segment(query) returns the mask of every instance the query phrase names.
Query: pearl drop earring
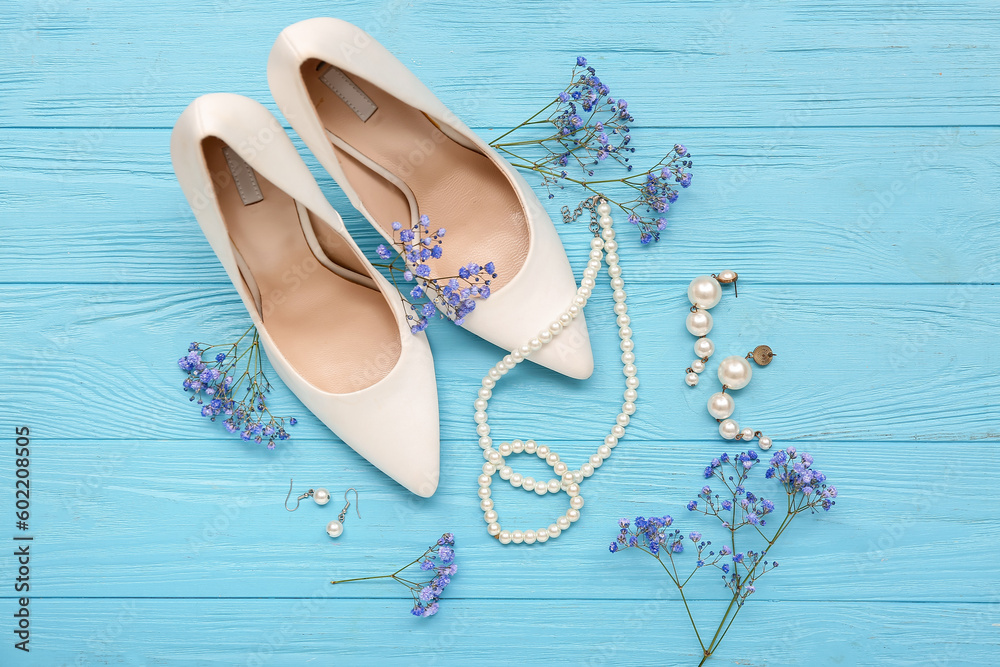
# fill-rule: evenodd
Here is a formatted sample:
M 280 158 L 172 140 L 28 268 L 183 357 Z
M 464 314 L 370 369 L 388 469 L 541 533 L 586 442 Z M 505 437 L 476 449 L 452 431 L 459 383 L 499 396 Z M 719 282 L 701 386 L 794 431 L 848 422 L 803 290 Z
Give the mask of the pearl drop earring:
M 719 363 L 718 377 L 723 386 L 722 391 L 714 393 L 709 399 L 707 405 L 709 414 L 719 422 L 719 433 L 723 438 L 731 440 L 751 440 L 756 436 L 760 449 L 767 450 L 773 445 L 772 440 L 759 431 L 746 427 L 741 429 L 738 423 L 730 418 L 736 407 L 731 394 L 727 394 L 726 390 L 738 390 L 749 384 L 753 371 L 747 360 L 752 358 L 759 367 L 768 365 L 775 355 L 767 345 L 760 345 L 744 357 L 728 356 Z M 735 271 L 726 270 L 716 274 L 698 276 L 688 286 L 688 298 L 692 305 L 686 320 L 686 326 L 689 332 L 698 337 L 694 347 L 697 358 L 686 370 L 685 382 L 690 386 L 696 386 L 708 360 L 715 351 L 714 343 L 707 337 L 713 326 L 713 319 L 708 310 L 718 304 L 722 296 L 722 286 L 731 283 L 734 288 L 734 297 L 739 297 L 735 287 L 739 276 Z
M 339 515 L 337 519 L 328 523 L 326 529 L 328 535 L 333 538 L 337 538 L 343 533 L 344 529 L 343 522 L 345 521 L 347 512 L 351 504 L 348 498 L 348 493 L 353 490 L 355 494 L 355 503 L 356 509 L 359 519 L 361 518 L 359 510 L 358 493 L 356 489 L 350 487 L 345 493 L 345 499 L 346 503 Z
M 285 509 L 292 512 L 297 510 L 302 499 L 312 497 L 316 504 L 322 506 L 327 504 L 330 499 L 330 494 L 325 488 L 310 489 L 297 497 L 295 507 L 289 509 L 287 505 L 290 498 L 295 480 L 291 479 L 289 491 L 286 497 L 285 505 Z

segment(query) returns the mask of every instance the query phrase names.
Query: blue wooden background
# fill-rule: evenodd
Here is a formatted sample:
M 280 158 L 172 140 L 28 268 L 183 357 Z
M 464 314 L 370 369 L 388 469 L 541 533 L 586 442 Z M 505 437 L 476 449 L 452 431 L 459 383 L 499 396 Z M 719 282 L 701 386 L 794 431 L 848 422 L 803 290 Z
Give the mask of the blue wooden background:
M 2 515 L 13 533 L 13 427 L 32 428 L 32 653 L 13 650 L 13 549 L 1 548 L 2 665 L 484 664 L 505 662 L 695 664 L 698 649 L 682 609 L 648 556 L 607 553 L 618 516 L 668 512 L 709 533 L 682 509 L 698 490 L 704 463 L 725 448 L 703 406 L 709 389 L 683 386 L 693 338 L 683 329 L 686 283 L 696 274 L 730 268 L 740 272 L 740 298 L 721 303 L 713 336 L 722 354 L 768 342 L 780 356 L 740 394 L 737 416 L 808 452 L 843 493 L 834 512 L 803 521 L 776 550 L 782 568 L 765 578 L 713 662 L 746 665 L 1000 664 L 1000 518 L 995 499 L 1000 388 L 1000 238 L 999 15 L 994 0 L 906 1 L 424 1 L 118 0 L 86 4 L 67 0 L 7 0 L 0 21 L 0 294 Z M 695 154 L 695 182 L 675 206 L 664 241 L 649 249 L 623 238 L 622 257 L 642 383 L 638 414 L 614 457 L 584 487 L 584 518 L 552 545 L 503 548 L 486 535 L 474 491 L 481 458 L 470 424 L 474 388 L 500 351 L 453 326 L 432 325 L 441 401 L 443 482 L 429 501 L 411 497 L 331 436 L 280 386 L 273 403 L 302 419 L 291 440 L 273 453 L 247 446 L 205 423 L 184 399 L 175 362 L 191 339 L 222 340 L 245 327 L 246 315 L 193 219 L 171 171 L 167 142 L 173 122 L 190 99 L 210 90 L 244 93 L 274 108 L 264 79 L 267 52 L 282 26 L 315 15 L 336 15 L 360 24 L 390 48 L 487 139 L 517 123 L 562 87 L 575 55 L 584 54 L 635 113 L 639 164 L 681 141 Z M 598 371 L 582 384 L 525 364 L 506 380 L 490 406 L 499 437 L 537 437 L 573 461 L 592 450 L 617 411 L 622 383 L 608 290 L 603 284 L 587 313 Z M 457 533 L 459 572 L 435 618 L 413 619 L 406 590 L 385 582 L 331 588 L 330 578 L 387 571 L 412 558 L 446 529 Z M 548 523 L 557 505 L 500 488 L 506 522 Z M 290 476 L 298 487 L 326 486 L 335 501 L 288 515 L 280 505 Z M 323 532 L 347 486 L 360 489 L 360 510 L 335 544 Z M 311 158 L 307 158 L 327 194 L 366 248 L 375 236 Z M 706 626 L 720 612 L 726 591 L 713 579 L 689 591 Z M 587 234 L 582 226 L 559 226 L 576 268 L 581 268 Z M 580 199 L 570 190 L 549 208 Z

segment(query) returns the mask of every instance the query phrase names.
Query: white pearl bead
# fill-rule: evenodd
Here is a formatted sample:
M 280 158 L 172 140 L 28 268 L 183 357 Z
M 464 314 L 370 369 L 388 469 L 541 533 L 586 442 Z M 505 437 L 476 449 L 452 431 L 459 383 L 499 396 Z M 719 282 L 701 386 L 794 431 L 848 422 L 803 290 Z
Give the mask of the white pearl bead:
M 534 490 L 537 495 L 543 495 L 548 492 L 548 483 L 540 480 L 535 482 L 534 486 Z
M 573 482 L 578 484 L 581 483 L 584 477 L 581 466 L 581 470 L 577 470 L 572 472 Z
M 604 247 L 604 240 L 595 236 L 591 241 L 591 248 L 599 250 Z
M 490 389 L 485 387 L 478 390 L 478 395 L 480 399 L 488 400 L 492 397 L 492 393 Z
M 694 372 L 699 374 L 703 372 L 705 368 L 705 362 L 700 359 L 697 359 L 692 362 L 690 367 Z
M 494 381 L 499 380 L 502 376 L 501 372 L 494 367 L 488 371 L 488 377 Z
M 490 432 L 490 427 L 487 423 L 482 423 L 477 426 L 477 433 L 481 436 L 487 436 Z
M 536 534 L 534 530 L 528 530 L 524 531 L 523 538 L 525 544 L 533 544 L 536 540 Z
M 536 531 L 536 540 L 540 543 L 546 542 L 549 538 L 549 532 L 545 527 Z
M 510 455 L 513 451 L 512 445 L 509 443 L 501 443 L 497 449 L 501 456 L 506 457 Z
M 603 216 L 609 216 L 611 210 L 611 206 L 606 202 L 601 202 L 597 207 L 596 211 L 597 211 L 598 215 Z
M 563 326 L 567 326 L 572 320 L 572 316 L 567 312 L 565 312 L 559 315 L 559 321 Z
M 528 344 L 531 350 L 535 351 L 539 350 L 542 346 L 541 341 L 537 338 L 530 339 Z
M 630 323 L 630 317 L 627 315 L 619 315 L 616 319 L 616 324 L 620 327 L 628 326 Z
M 573 298 L 572 303 L 577 306 L 581 307 L 585 305 L 587 300 L 582 296 L 578 295 Z
M 487 422 L 487 413 L 481 410 L 475 412 L 474 416 L 474 420 L 477 424 L 481 424 Z
M 709 414 L 714 418 L 719 419 L 725 419 L 731 416 L 735 408 L 735 403 L 731 395 L 722 392 L 718 392 L 711 395 L 707 405 Z
M 695 336 L 705 336 L 710 332 L 713 326 L 713 319 L 711 315 L 707 310 L 697 309 L 687 315 L 685 324 L 688 331 Z
M 312 496 L 315 503 L 322 506 L 328 503 L 330 499 L 330 495 L 328 491 L 322 488 L 319 488 L 314 491 L 313 496 Z
M 730 389 L 737 390 L 743 388 L 750 382 L 752 375 L 752 370 L 748 361 L 744 358 L 736 355 L 732 355 L 722 360 L 719 365 L 718 374 L 719 381 L 724 385 Z
M 702 308 L 709 309 L 713 307 L 720 301 L 722 294 L 722 290 L 721 286 L 717 280 L 708 275 L 704 275 L 695 278 L 689 285 L 688 290 L 688 298 L 692 305 L 696 305 Z
M 608 273 L 610 277 L 614 278 L 618 278 L 621 274 L 621 270 L 620 266 L 616 265 L 611 265 L 608 269 Z
M 751 441 L 753 438 L 755 433 L 753 429 L 748 427 L 744 427 L 740 432 L 740 436 L 741 440 L 747 441 Z
M 523 452 L 524 448 L 524 442 L 518 439 L 514 439 L 516 440 L 511 441 L 511 444 L 513 452 L 518 453 Z
M 569 496 L 572 497 L 578 496 L 580 492 L 580 488 L 578 484 L 574 483 L 569 485 L 568 484 L 566 491 Z
M 584 500 L 582 496 L 576 495 L 578 496 L 571 497 L 570 504 L 572 508 L 577 510 L 581 509 L 584 505 Z
M 502 461 L 501 455 L 495 450 L 490 450 L 487 460 L 495 465 L 500 465 Z
M 572 471 L 563 474 L 562 479 L 562 485 L 568 485 L 576 482 L 575 476 L 576 472 Z
M 623 366 L 623 374 L 627 377 L 634 377 L 637 373 L 637 367 L 633 364 L 627 364 Z
M 571 522 L 569 518 L 565 515 L 563 515 L 556 520 L 556 524 L 560 530 L 567 530 L 570 526 Z
M 601 216 L 598 220 L 598 224 L 603 228 L 610 228 L 613 224 L 613 219 L 609 216 Z
M 591 290 L 595 287 L 596 283 L 593 277 L 584 277 L 581 281 L 581 287 L 585 287 Z
M 620 349 L 625 352 L 633 351 L 634 347 L 634 343 L 631 338 L 627 338 L 620 341 Z
M 531 349 L 528 344 L 522 344 L 518 349 L 522 356 L 527 357 L 530 355 Z
M 601 231 L 601 236 L 605 241 L 612 240 L 615 236 L 614 229 L 606 228 Z
M 550 448 L 546 445 L 538 445 L 535 451 L 538 457 L 543 459 L 547 457 L 550 452 Z
M 483 436 L 479 438 L 479 444 L 481 448 L 486 449 L 490 448 L 492 445 L 492 438 L 488 436 Z
M 503 529 L 498 535 L 499 541 L 503 544 L 509 544 L 511 541 L 511 535 L 509 531 Z
M 528 491 L 534 491 L 535 481 L 536 481 L 533 477 L 529 476 L 525 476 L 522 480 L 521 485 L 522 488 Z
M 483 474 L 478 477 L 478 483 L 480 487 L 490 487 L 492 480 L 492 476 Z
M 627 389 L 623 395 L 624 399 L 628 402 L 635 402 L 637 399 L 637 391 L 634 389 Z
M 537 444 L 535 441 L 529 439 L 529 440 L 525 441 L 524 446 L 524 452 L 530 454 L 536 452 Z
M 620 338 L 624 339 L 629 338 L 634 334 L 631 328 L 627 326 L 620 328 L 619 333 Z
M 582 465 L 579 473 L 584 477 L 588 477 L 588 478 L 594 474 L 594 466 L 589 463 Z
M 630 416 L 624 413 L 619 413 L 616 418 L 617 424 L 623 427 L 627 426 L 630 421 Z
M 580 514 L 579 510 L 571 508 L 567 511 L 565 515 L 567 519 L 571 522 L 576 522 L 580 518 Z
M 622 412 L 630 415 L 634 414 L 636 410 L 636 405 L 632 402 L 628 401 L 622 404 Z
M 492 389 L 495 385 L 495 380 L 489 376 L 483 378 L 482 383 L 483 388 Z
M 594 279 L 597 275 L 597 271 L 592 268 L 588 266 L 583 272 L 584 278 Z
M 590 260 L 596 261 L 600 262 L 603 257 L 603 252 L 599 249 L 592 249 L 589 254 Z M 589 261 L 588 264 L 589 266 Z
M 618 242 L 613 239 L 605 242 L 605 251 L 612 253 L 616 252 L 618 246 Z
M 547 464 L 551 466 L 555 466 L 560 460 L 560 458 L 558 454 L 554 452 L 549 452 L 545 458 Z
M 484 519 L 486 523 L 490 524 L 496 522 L 498 518 L 498 515 L 496 511 L 491 509 L 484 512 Z
M 511 541 L 516 544 L 519 544 L 523 542 L 523 532 L 520 530 L 516 530 L 511 533 Z
M 521 487 L 524 479 L 520 473 L 513 473 L 509 479 L 510 484 L 515 487 Z
M 612 453 L 612 448 L 606 445 L 602 445 L 597 449 L 597 454 L 600 458 L 605 459 L 609 458 Z
M 625 303 L 616 303 L 614 307 L 614 311 L 616 315 L 623 315 L 627 313 L 628 308 Z
M 558 493 L 561 487 L 560 480 L 556 479 L 550 479 L 547 485 L 547 491 L 550 493 Z
M 516 349 L 511 352 L 510 356 L 515 362 L 519 363 L 523 361 L 524 357 L 520 351 L 520 349 Z
M 478 490 L 478 495 L 481 499 L 485 499 L 491 497 L 491 489 L 488 487 L 480 487 Z
M 626 386 L 631 389 L 636 389 L 639 385 L 639 380 L 636 376 L 626 378 Z
M 720 423 L 719 428 L 720 435 L 724 438 L 728 440 L 734 439 L 740 430 L 738 423 L 732 419 L 725 419 Z
M 503 359 L 503 364 L 508 370 L 513 368 L 517 365 L 517 361 L 513 357 L 512 355 L 506 355 Z
M 617 253 L 609 252 L 605 256 L 605 260 L 609 265 L 613 266 L 619 262 L 620 258 Z
M 615 277 L 611 280 L 610 284 L 613 290 L 622 289 L 624 285 L 624 281 L 619 277 Z
M 626 300 L 627 296 L 624 290 L 615 290 L 613 293 L 613 299 L 617 302 L 623 302 Z
M 566 310 L 572 318 L 576 318 L 581 311 L 579 305 L 573 304 Z
M 609 449 L 617 446 L 619 438 L 612 434 L 608 434 L 610 435 L 605 436 L 604 442 L 604 446 L 608 447 Z
M 559 523 L 553 523 L 548 526 L 547 530 L 550 538 L 557 538 L 561 534 L 562 530 L 558 524 Z
M 477 398 L 474 403 L 474 406 L 477 411 L 484 411 L 488 406 L 488 401 L 481 398 Z
M 559 461 L 553 467 L 553 472 L 560 477 L 568 471 L 568 467 L 565 462 Z
M 761 436 L 758 441 L 758 445 L 762 450 L 766 450 L 770 449 L 773 443 L 771 438 L 766 436 Z
M 496 473 L 497 469 L 493 464 L 487 462 L 483 464 L 482 470 L 483 474 L 492 475 Z
M 711 357 L 715 350 L 714 343 L 708 338 L 704 337 L 696 340 L 694 346 L 695 355 L 700 359 Z
M 501 531 L 501 526 L 495 522 L 488 525 L 487 531 L 490 536 L 497 536 Z
M 591 295 L 591 289 L 585 286 L 581 286 L 577 291 L 578 295 L 586 299 Z
M 541 343 L 546 344 L 550 342 L 553 338 L 553 332 L 547 329 L 541 331 L 538 336 L 538 339 Z
M 731 282 L 737 279 L 737 273 L 731 270 L 724 270 L 718 274 L 718 278 L 719 282 Z
M 501 479 L 505 480 L 509 480 L 513 474 L 513 469 L 509 466 L 504 466 L 498 469 L 499 475 Z
M 690 372 L 686 374 L 685 381 L 688 385 L 693 387 L 697 385 L 699 380 L 699 376 L 694 372 Z
M 491 498 L 481 499 L 480 505 L 482 510 L 486 511 L 490 510 L 494 508 L 494 503 Z
M 614 437 L 618 438 L 622 438 L 625 434 L 625 427 L 619 424 L 614 425 L 612 428 L 611 433 Z M 624 414 L 629 414 L 628 412 Z
M 595 469 L 600 467 L 603 463 L 603 459 L 599 455 L 595 454 L 589 457 L 589 465 Z
M 333 520 L 328 523 L 326 529 L 327 534 L 332 538 L 336 538 L 340 536 L 344 531 L 344 527 L 341 521 L 337 520 Z

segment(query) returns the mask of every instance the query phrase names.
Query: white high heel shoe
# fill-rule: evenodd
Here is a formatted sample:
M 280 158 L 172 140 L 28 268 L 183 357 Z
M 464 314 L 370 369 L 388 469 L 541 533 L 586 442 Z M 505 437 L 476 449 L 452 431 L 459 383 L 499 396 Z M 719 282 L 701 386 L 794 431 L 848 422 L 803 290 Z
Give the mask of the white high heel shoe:
M 297 23 L 283 30 L 269 54 L 268 79 L 273 96 L 287 120 L 357 208 L 385 238 L 392 240 L 392 222 L 414 223 L 421 213 L 429 216 L 432 226 L 448 229 L 448 253 L 433 266 L 438 275 L 453 275 L 464 262 L 495 262 L 499 276 L 491 286 L 493 294 L 465 318 L 464 328 L 510 351 L 538 336 L 558 335 L 555 340 L 530 356 L 530 360 L 569 376 L 585 380 L 593 372 L 593 358 L 584 316 L 562 323 L 555 319 L 570 305 L 578 289 L 562 244 L 551 220 L 523 177 L 451 112 L 414 74 L 372 37 L 353 24 L 333 18 L 316 18 Z
M 348 234 L 339 214 L 331 207 L 278 121 L 259 103 L 235 94 L 211 94 L 198 98 L 180 116 L 171 134 L 171 155 L 175 173 L 203 231 L 244 302 L 274 370 L 303 404 L 352 448 L 385 473 L 417 495 L 430 497 L 437 488 L 439 476 L 439 418 L 433 360 L 424 334 L 411 335 L 404 308 L 395 290 L 371 265 Z

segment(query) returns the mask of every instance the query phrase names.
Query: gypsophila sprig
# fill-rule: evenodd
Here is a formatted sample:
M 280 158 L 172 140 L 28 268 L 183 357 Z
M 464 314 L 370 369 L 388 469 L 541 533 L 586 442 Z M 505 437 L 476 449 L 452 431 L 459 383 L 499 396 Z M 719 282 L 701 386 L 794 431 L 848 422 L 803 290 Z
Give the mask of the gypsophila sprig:
M 631 127 L 634 120 L 625 99 L 612 97 L 610 87 L 600 79 L 584 57 L 578 57 L 568 85 L 548 104 L 528 119 L 492 142 L 491 146 L 508 158 L 514 166 L 539 174 L 551 200 L 566 182 L 577 184 L 594 194 L 602 194 L 610 189 L 607 184 L 621 183 L 629 194 L 623 197 L 602 195 L 624 211 L 630 223 L 638 228 L 642 245 L 657 241 L 667 225 L 666 214 L 682 188 L 687 188 L 691 182 L 692 157 L 683 145 L 677 144 L 656 164 L 645 170 L 635 170 L 629 159 L 636 149 L 632 145 Z M 598 168 L 625 170 L 624 175 L 614 178 L 596 173 Z M 541 135 L 523 138 L 511 136 L 527 128 Z M 568 221 L 568 208 L 564 206 L 564 220 Z
M 432 616 L 438 612 L 440 599 L 443 592 L 450 583 L 457 570 L 455 562 L 455 539 L 453 533 L 444 533 L 435 544 L 430 546 L 417 558 L 390 574 L 346 579 L 331 581 L 331 584 L 380 579 L 392 579 L 404 585 L 410 590 L 413 600 L 412 615 L 422 617 Z M 406 570 L 416 566 L 412 573 L 404 574 Z
M 433 267 L 443 254 L 443 244 L 446 231 L 443 227 L 432 232 L 428 216 L 422 214 L 412 227 L 405 227 L 399 222 L 392 222 L 393 240 L 390 245 L 380 244 L 376 249 L 377 256 L 389 263 L 377 263 L 373 265 L 387 270 L 407 309 L 407 319 L 413 334 L 425 330 L 432 316 L 438 312 L 458 325 L 462 325 L 466 316 L 476 308 L 476 299 L 488 299 L 491 293 L 490 283 L 498 276 L 493 261 L 482 264 L 470 262 L 460 267 L 455 275 L 434 276 Z M 416 282 L 412 288 L 400 288 L 400 282 Z
M 612 553 L 630 549 L 642 551 L 656 558 L 678 591 L 703 653 L 700 666 L 715 652 L 750 595 L 756 591 L 756 582 L 764 575 L 778 567 L 778 561 L 768 560 L 768 553 L 796 516 L 805 512 L 814 513 L 819 509 L 830 510 L 835 504 L 837 489 L 827 483 L 824 473 L 812 468 L 813 460 L 809 453 L 798 454 L 793 446 L 773 454 L 764 479 L 780 481 L 785 500 L 780 520 L 774 518 L 777 509 L 774 501 L 758 495 L 745 487 L 751 471 L 761 462 L 756 451 L 741 452 L 732 457 L 725 453 L 711 461 L 704 471 L 705 483 L 697 498 L 687 503 L 687 510 L 716 518 L 722 525 L 724 541 L 717 549 L 697 531 L 686 534 L 674 527 L 673 517 L 637 517 L 633 523 L 626 519 L 619 520 L 619 534 L 609 547 Z M 685 587 L 698 572 L 716 572 L 732 595 L 729 604 L 711 639 L 701 634 L 689 605 Z M 753 548 L 745 547 L 747 534 L 760 546 Z M 778 526 L 771 531 L 770 525 L 776 522 Z M 716 486 L 721 492 L 713 491 L 712 485 Z
M 186 355 L 178 359 L 178 366 L 188 374 L 183 383 L 184 391 L 191 393 L 189 400 L 200 406 L 200 414 L 214 422 L 220 419 L 228 432 L 239 434 L 243 441 L 267 444 L 267 449 L 274 449 L 276 442 L 286 440 L 290 437 L 285 428 L 286 423 L 291 426 L 296 424 L 296 419 L 273 416 L 268 407 L 266 395 L 272 389 L 263 369 L 262 351 L 257 330 L 253 325 L 233 343 L 211 345 L 195 342 L 190 344 Z

